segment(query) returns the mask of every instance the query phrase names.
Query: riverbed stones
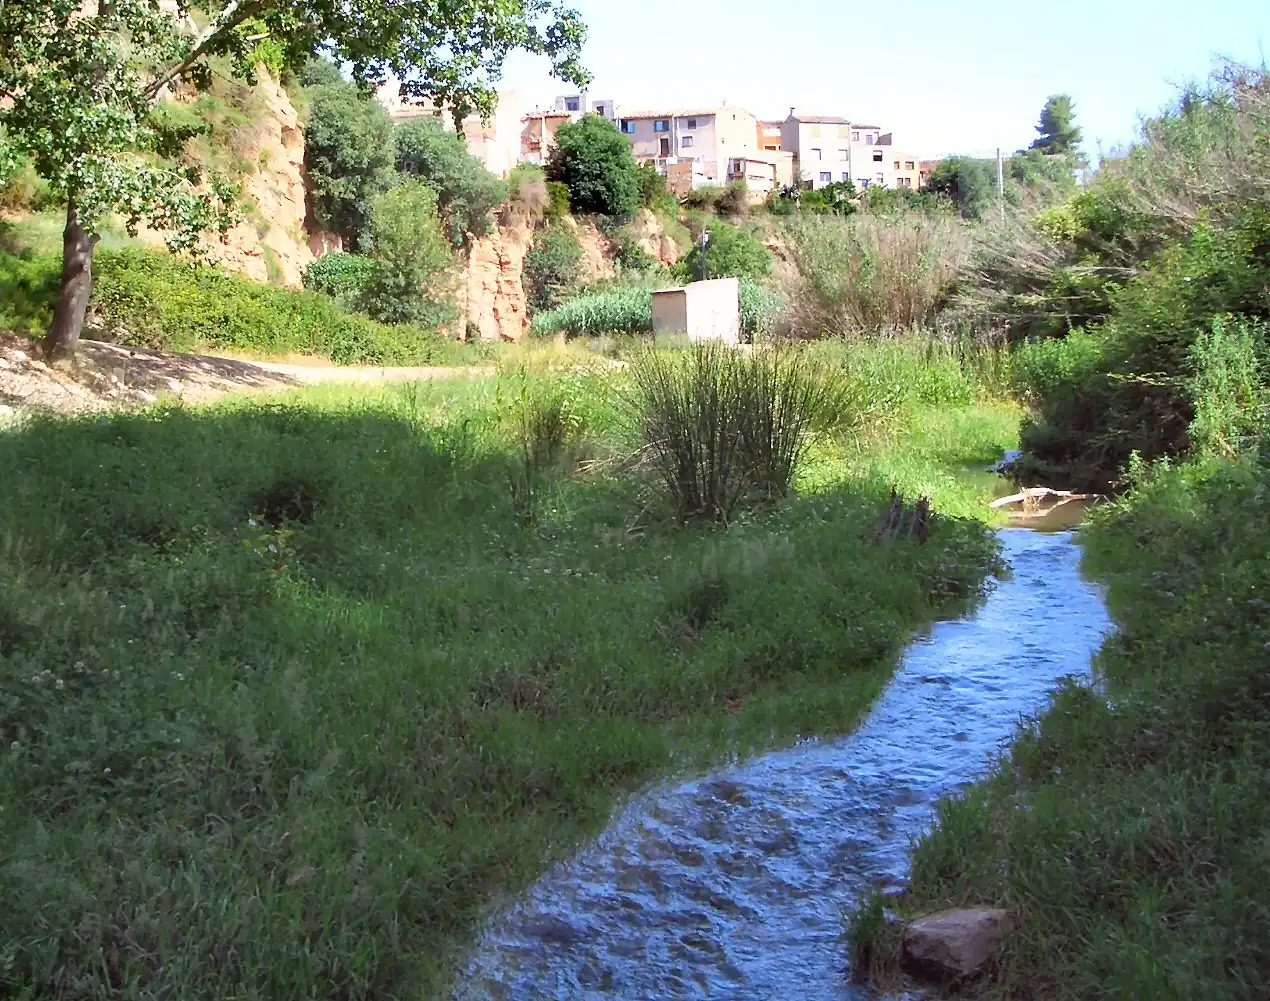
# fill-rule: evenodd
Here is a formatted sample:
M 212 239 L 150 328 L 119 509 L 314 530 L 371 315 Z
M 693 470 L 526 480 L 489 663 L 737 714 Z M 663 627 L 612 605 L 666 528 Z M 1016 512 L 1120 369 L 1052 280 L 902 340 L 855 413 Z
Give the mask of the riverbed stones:
M 905 930 L 903 942 L 905 962 L 915 973 L 940 980 L 973 977 L 999 952 L 1003 935 L 1010 924 L 1007 910 L 992 908 L 967 908 L 940 912 L 913 920 Z

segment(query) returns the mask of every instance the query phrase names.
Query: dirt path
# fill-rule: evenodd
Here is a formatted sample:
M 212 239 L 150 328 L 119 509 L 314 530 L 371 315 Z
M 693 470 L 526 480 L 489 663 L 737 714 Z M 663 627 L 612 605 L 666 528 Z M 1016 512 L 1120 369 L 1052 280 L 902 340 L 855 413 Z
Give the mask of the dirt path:
M 0 424 L 18 408 L 33 408 L 68 413 L 89 412 L 143 406 L 166 396 L 202 404 L 231 394 L 274 391 L 298 386 L 335 383 L 376 384 L 442 379 L 492 376 L 493 367 L 426 367 L 386 368 L 258 362 L 202 355 L 177 354 L 85 340 L 73 362 L 50 366 L 37 359 L 24 338 L 0 331 Z

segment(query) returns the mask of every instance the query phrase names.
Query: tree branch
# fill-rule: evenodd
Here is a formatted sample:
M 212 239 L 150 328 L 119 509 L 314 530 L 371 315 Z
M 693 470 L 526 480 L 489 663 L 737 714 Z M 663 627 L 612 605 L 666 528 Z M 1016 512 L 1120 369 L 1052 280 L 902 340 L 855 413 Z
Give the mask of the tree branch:
M 252 17 L 271 6 L 271 0 L 252 0 L 246 3 L 232 0 L 219 17 L 210 23 L 189 53 L 177 64 L 156 76 L 144 90 L 146 98 L 152 99 L 167 85 L 190 70 L 222 39 L 224 35 Z

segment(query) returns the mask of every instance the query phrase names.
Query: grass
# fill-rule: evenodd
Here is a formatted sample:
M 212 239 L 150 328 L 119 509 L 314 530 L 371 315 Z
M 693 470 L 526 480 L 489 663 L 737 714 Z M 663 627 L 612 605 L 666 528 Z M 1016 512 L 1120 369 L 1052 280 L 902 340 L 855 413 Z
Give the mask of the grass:
M 991 976 L 971 993 L 992 998 L 1171 998 L 1248 999 L 1264 997 L 1270 966 L 1265 928 L 1270 912 L 1270 806 L 1265 787 L 1270 768 L 1270 691 L 1265 673 L 1270 572 L 1270 466 L 1264 457 L 1195 460 L 1177 469 L 1161 467 L 1141 476 L 1125 500 L 1096 514 L 1087 534 L 1087 568 L 1108 584 L 1109 604 L 1120 631 L 1107 641 L 1094 666 L 1101 689 L 1068 684 L 1042 716 L 1026 723 L 992 777 L 942 805 L 935 830 L 915 846 L 910 890 L 892 905 L 905 915 L 965 904 L 1005 905 L 1022 919 Z M 869 901 L 852 933 L 857 952 L 883 981 L 895 974 L 895 926 L 877 921 L 877 902 Z
M 874 443 L 821 444 L 784 501 L 743 510 L 726 528 L 680 525 L 633 455 L 620 372 L 545 377 L 509 371 L 492 380 L 422 384 L 371 391 L 325 388 L 280 398 L 79 419 L 31 417 L 0 435 L 0 465 L 24 474 L 0 480 L 0 994 L 23 998 L 423 997 L 444 995 L 455 963 L 491 901 L 520 889 L 603 824 L 623 797 L 653 779 L 804 736 L 847 731 L 884 685 L 897 653 L 916 627 L 974 601 L 996 549 L 980 522 L 936 517 L 930 544 L 870 541 L 891 485 L 867 463 L 909 448 L 901 427 Z M 510 485 L 539 426 L 586 464 L 543 462 L 535 482 L 534 519 L 521 518 Z M 933 506 L 972 513 L 963 484 L 931 472 Z M 924 416 L 908 468 L 939 464 L 936 418 Z M 523 420 L 527 385 L 556 408 L 541 422 Z M 978 436 L 1006 431 L 990 411 L 985 422 L 957 417 Z

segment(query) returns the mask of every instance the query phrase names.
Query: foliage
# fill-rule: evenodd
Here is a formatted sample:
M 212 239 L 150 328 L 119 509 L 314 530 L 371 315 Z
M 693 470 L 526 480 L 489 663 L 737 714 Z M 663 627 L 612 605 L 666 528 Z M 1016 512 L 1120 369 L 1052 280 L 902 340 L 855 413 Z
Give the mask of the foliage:
M 371 267 L 365 281 L 360 301 L 361 308 L 372 317 L 385 323 L 410 324 L 432 328 L 452 322 L 456 316 L 452 301 L 453 257 L 437 214 L 437 195 L 422 180 L 407 181 L 377 197 L 372 206 L 369 235 Z
M 363 292 L 374 268 L 374 263 L 369 256 L 339 252 L 332 252 L 315 259 L 304 269 L 302 280 L 305 288 L 330 296 L 347 310 L 356 310 L 359 306 Z
M 910 215 L 889 219 L 866 214 L 846 218 L 803 216 L 786 222 L 786 242 L 796 270 L 785 291 L 790 307 L 791 329 L 795 336 L 812 338 L 827 335 L 874 335 L 932 326 L 948 285 L 968 254 L 968 237 L 959 222 L 944 215 Z
M 717 185 L 704 185 L 692 188 L 683 198 L 682 203 L 685 208 L 696 211 L 707 212 L 714 211 L 719 200 L 723 194 L 723 188 Z
M 525 527 L 538 523 L 541 508 L 559 472 L 575 455 L 585 431 L 585 415 L 579 406 L 571 380 L 537 378 L 525 367 L 508 379 L 501 380 L 497 390 L 495 405 L 518 448 L 518 459 L 508 476 L 509 491 L 518 521 Z M 509 392 L 504 392 L 504 382 L 510 383 Z
M 744 181 L 731 181 L 724 187 L 715 204 L 716 211 L 722 215 L 734 217 L 742 217 L 747 214 L 750 204 L 750 198 L 748 189 Z
M 1046 153 L 1077 153 L 1083 137 L 1081 129 L 1075 123 L 1075 109 L 1071 96 L 1066 94 L 1058 94 L 1049 97 L 1041 113 L 1040 120 L 1036 128 L 1039 137 L 1032 143 L 1031 149 L 1040 150 Z
M 491 210 L 508 199 L 509 185 L 486 170 L 483 164 L 469 152 L 462 136 L 443 128 L 439 118 L 422 117 L 407 121 L 396 128 L 394 137 L 396 169 L 402 174 L 423 179 L 437 194 L 438 206 L 449 240 L 455 248 L 466 246 L 470 236 L 481 237 L 491 229 Z
M 772 268 L 772 255 L 758 238 L 750 232 L 717 219 L 708 224 L 709 239 L 704 254 L 704 262 L 710 278 L 734 277 L 758 280 L 770 276 Z M 700 280 L 703 272 L 703 253 L 699 240 L 676 267 L 676 274 L 684 281 Z
M 651 288 L 638 285 L 621 284 L 611 287 L 584 291 L 553 309 L 534 316 L 530 331 L 536 336 L 543 337 L 562 332 L 570 336 L 599 336 L 613 334 L 649 334 L 653 330 Z M 742 334 L 751 339 L 762 339 L 771 335 L 777 325 L 783 306 L 779 298 L 751 279 L 741 279 L 739 292 Z
M 562 220 L 571 214 L 572 208 L 570 198 L 570 190 L 567 184 L 550 180 L 546 185 L 549 199 L 549 203 L 546 214 L 548 218 L 555 220 Z
M 309 95 L 310 105 L 305 128 L 305 170 L 316 221 L 323 227 L 339 235 L 347 247 L 360 248 L 368 236 L 373 202 L 394 183 L 393 125 L 384 106 L 351 83 L 342 82 L 318 86 Z
M 900 217 L 914 214 L 945 215 L 955 210 L 953 204 L 945 197 L 935 193 L 902 187 L 889 188 L 879 185 L 872 185 L 863 192 L 859 201 L 859 208 L 873 216 Z
M 650 161 L 638 166 L 641 193 L 640 204 L 658 215 L 673 218 L 678 215 L 678 203 L 667 187 L 665 178 Z
M 834 214 L 844 216 L 853 215 L 857 210 L 856 197 L 857 193 L 854 185 L 850 180 L 830 183 L 818 189 L 808 189 L 797 192 L 796 204 L 800 211 L 816 214 Z
M 909 888 L 889 904 L 907 916 L 972 902 L 1028 915 L 1012 932 L 982 991 L 992 997 L 1042 996 L 1063 1001 L 1099 996 L 1253 999 L 1261 994 L 1267 970 L 1259 919 L 1270 906 L 1270 866 L 1261 845 L 1270 822 L 1270 803 L 1260 789 L 1270 761 L 1270 708 L 1265 681 L 1265 569 L 1270 560 L 1270 494 L 1264 457 L 1206 458 L 1176 468 L 1144 466 L 1130 494 L 1084 529 L 1087 568 L 1108 584 L 1108 602 L 1118 625 L 1097 657 L 1098 686 L 1064 685 L 1046 712 L 1023 725 L 1013 745 L 985 781 L 941 805 L 935 829 L 915 847 Z
M 995 550 L 983 526 L 937 517 L 928 546 L 871 546 L 858 531 L 885 507 L 886 485 L 852 473 L 835 454 L 816 489 L 714 532 L 645 515 L 640 475 L 603 464 L 582 475 L 552 468 L 543 479 L 536 526 L 522 528 L 508 506 L 507 477 L 519 461 L 519 444 L 493 403 L 499 382 L 454 380 L 373 390 L 323 388 L 284 398 L 68 419 L 32 419 L 0 436 L 1 489 L 0 568 L 0 803 L 0 943 L 8 992 L 33 999 L 135 992 L 136 997 L 443 997 L 488 911 L 594 835 L 631 794 L 666 775 L 807 736 L 849 731 L 890 674 L 897 650 L 925 623 L 956 615 L 978 591 Z M 613 372 L 579 378 L 568 399 L 599 448 L 625 455 Z M 923 457 L 938 508 L 982 494 L 932 457 Z M 702 616 L 691 597 L 709 586 L 719 597 Z M 905 439 L 881 447 L 911 456 Z M 837 614 L 849 594 L 859 614 Z
M 628 141 L 613 123 L 602 117 L 588 114 L 578 121 L 562 125 L 556 135 L 556 144 L 552 149 L 547 167 L 548 180 L 567 185 L 573 210 L 611 216 L 619 220 L 631 219 L 640 203 L 643 184 Z
M 102 338 L 126 345 L 189 353 L 233 351 L 263 356 L 297 354 L 324 356 L 342 364 L 401 365 L 443 363 L 459 355 L 458 349 L 430 332 L 408 326 L 391 327 L 344 311 L 327 297 L 314 292 L 297 292 L 249 282 L 208 266 L 198 266 L 163 253 L 133 249 L 119 252 L 101 251 L 96 268 L 92 312 Z M 28 259 L 0 253 L 0 326 L 34 334 L 46 324 L 57 295 L 60 267 L 58 259 L 42 255 Z
M 842 387 L 824 370 L 787 350 L 763 349 L 745 355 L 719 342 L 707 342 L 674 352 L 648 350 L 637 356 L 632 366 L 632 405 L 643 441 L 678 519 L 728 522 L 747 495 L 768 500 L 786 494 L 795 471 L 813 438 L 836 427 L 847 415 Z
M 932 169 L 926 183 L 926 190 L 934 195 L 947 197 L 964 217 L 980 221 L 988 218 L 998 209 L 998 187 L 997 166 L 995 161 L 965 157 L 952 157 L 941 161 Z M 1011 187 L 1007 192 L 1012 202 L 1017 194 Z
M 583 262 L 582 251 L 573 228 L 564 222 L 553 222 L 536 233 L 532 246 L 525 258 L 522 281 L 525 285 L 526 300 L 532 315 L 556 309 L 567 299 L 579 283 Z

